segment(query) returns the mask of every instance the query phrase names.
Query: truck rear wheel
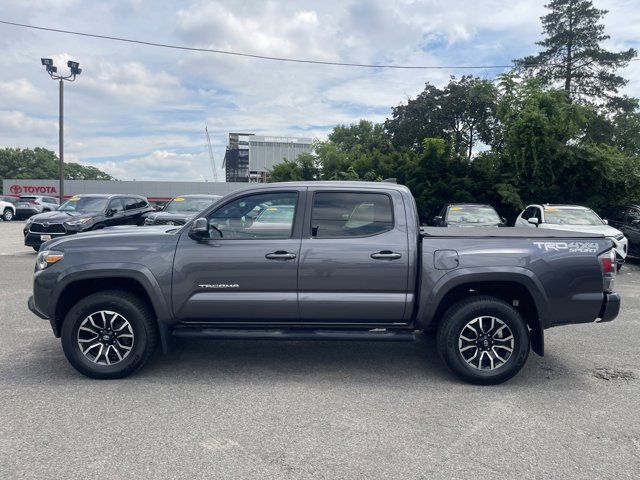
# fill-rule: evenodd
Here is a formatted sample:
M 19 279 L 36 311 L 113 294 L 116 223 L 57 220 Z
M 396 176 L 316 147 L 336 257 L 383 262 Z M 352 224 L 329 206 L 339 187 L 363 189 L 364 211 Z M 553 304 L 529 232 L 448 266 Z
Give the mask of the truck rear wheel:
M 494 297 L 486 296 L 477 296 L 460 301 L 447 310 L 438 327 L 437 342 L 440 356 L 452 372 L 462 379 L 472 383 L 488 385 L 501 383 L 511 378 L 518 373 L 527 360 L 530 348 L 529 333 L 525 322 L 517 310 L 507 303 Z
M 121 291 L 105 291 L 89 295 L 71 308 L 64 321 L 61 333 L 62 346 L 66 357 L 73 367 L 81 373 L 89 377 L 99 379 L 112 379 L 125 377 L 135 372 L 146 362 L 156 348 L 158 341 L 158 331 L 153 314 L 148 305 L 133 294 Z

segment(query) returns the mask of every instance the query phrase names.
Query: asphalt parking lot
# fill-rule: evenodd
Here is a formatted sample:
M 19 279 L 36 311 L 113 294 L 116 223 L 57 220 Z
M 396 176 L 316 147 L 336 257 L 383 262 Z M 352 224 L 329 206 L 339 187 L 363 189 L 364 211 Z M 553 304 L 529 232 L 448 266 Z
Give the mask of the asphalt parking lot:
M 58 340 L 53 337 L 48 324 L 27 311 L 35 253 L 22 245 L 21 222 L 0 223 L 0 478 L 112 478 L 319 478 L 517 478 L 638 478 L 640 463 L 640 261 L 630 262 L 616 279 L 623 301 L 621 315 L 611 324 L 568 326 L 546 331 L 546 357 L 531 356 L 523 371 L 508 383 L 493 388 L 465 385 L 449 374 L 437 356 L 433 339 L 427 338 L 413 344 L 320 342 L 181 341 L 168 356 L 158 355 L 135 376 L 119 381 L 94 381 L 81 376 L 66 362 Z

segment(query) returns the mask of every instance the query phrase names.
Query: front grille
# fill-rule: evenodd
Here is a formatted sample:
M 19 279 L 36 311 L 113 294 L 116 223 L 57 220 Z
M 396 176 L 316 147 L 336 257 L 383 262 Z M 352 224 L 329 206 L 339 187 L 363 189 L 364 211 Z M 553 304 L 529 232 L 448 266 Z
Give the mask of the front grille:
M 66 233 L 65 227 L 61 224 L 53 224 L 55 223 L 48 224 L 32 223 L 29 230 L 33 233 L 45 233 L 58 234 L 62 233 L 62 234 Z
M 168 220 L 162 219 L 155 219 L 154 225 L 159 225 L 171 224 L 176 225 L 184 225 L 186 220 L 182 219 L 166 219 Z

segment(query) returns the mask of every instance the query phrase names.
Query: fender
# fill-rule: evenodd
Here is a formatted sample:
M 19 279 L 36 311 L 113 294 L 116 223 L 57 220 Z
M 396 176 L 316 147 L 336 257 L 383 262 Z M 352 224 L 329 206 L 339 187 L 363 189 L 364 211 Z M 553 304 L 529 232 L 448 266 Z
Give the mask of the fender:
M 173 319 L 173 315 L 167 303 L 157 280 L 151 271 L 145 265 L 128 263 L 93 263 L 86 265 L 79 265 L 64 270 L 58 275 L 50 296 L 47 311 L 52 313 L 50 318 L 53 319 L 53 315 L 60 296 L 66 287 L 75 281 L 120 277 L 135 280 L 143 287 L 149 298 L 156 313 L 163 351 L 167 352 L 169 347 L 169 324 Z
M 517 283 L 525 288 L 530 294 L 533 299 L 538 312 L 538 325 L 541 332 L 550 326 L 550 319 L 548 309 L 548 298 L 543 287 L 533 272 L 525 268 L 513 266 L 509 267 L 502 266 L 498 267 L 477 267 L 456 269 L 445 274 L 433 285 L 422 285 L 420 303 L 416 317 L 416 328 L 426 328 L 434 321 L 434 317 L 439 305 L 447 293 L 457 286 L 467 283 L 496 281 Z

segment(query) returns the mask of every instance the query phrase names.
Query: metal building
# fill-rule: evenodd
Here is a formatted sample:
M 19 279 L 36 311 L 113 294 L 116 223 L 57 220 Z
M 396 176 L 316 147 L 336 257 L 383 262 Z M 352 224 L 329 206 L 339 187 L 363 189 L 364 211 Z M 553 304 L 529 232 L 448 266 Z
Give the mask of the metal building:
M 312 138 L 289 137 L 257 136 L 253 134 L 229 133 L 229 140 L 223 164 L 226 169 L 226 182 L 241 182 L 262 183 L 268 180 L 269 173 L 274 166 L 286 160 L 295 160 L 301 153 L 310 152 L 312 148 Z

